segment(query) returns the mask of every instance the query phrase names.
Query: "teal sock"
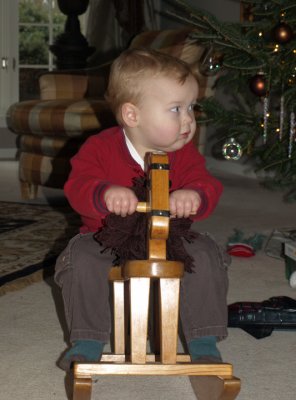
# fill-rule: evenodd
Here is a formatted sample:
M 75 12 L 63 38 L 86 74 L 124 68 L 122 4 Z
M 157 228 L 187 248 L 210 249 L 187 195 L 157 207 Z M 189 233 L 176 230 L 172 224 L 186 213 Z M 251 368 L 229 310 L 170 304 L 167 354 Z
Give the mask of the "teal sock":
M 71 368 L 71 364 L 76 361 L 88 362 L 95 362 L 100 360 L 103 352 L 104 344 L 103 342 L 94 340 L 77 340 L 73 342 L 72 347 L 68 350 L 60 361 L 59 364 L 60 367 L 65 370 L 69 370 Z
M 100 341 L 92 340 L 76 340 L 78 341 L 74 341 L 72 346 L 68 351 L 66 354 L 66 358 L 71 356 L 74 355 L 81 355 L 85 357 L 87 361 L 97 361 L 101 356 L 103 351 L 104 343 Z
M 192 361 L 198 360 L 200 358 L 210 357 L 211 358 L 217 358 L 217 360 L 222 360 L 221 355 L 216 345 L 217 340 L 215 336 L 204 336 L 206 337 L 202 337 L 194 339 L 188 343 L 188 348 L 190 356 Z

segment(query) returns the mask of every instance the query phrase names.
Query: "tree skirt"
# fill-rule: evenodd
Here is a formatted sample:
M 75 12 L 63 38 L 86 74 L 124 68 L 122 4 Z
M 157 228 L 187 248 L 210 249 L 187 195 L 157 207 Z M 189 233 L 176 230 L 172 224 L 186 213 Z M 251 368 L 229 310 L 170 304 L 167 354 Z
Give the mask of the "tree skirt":
M 4 294 L 8 291 L 17 290 L 33 282 L 40 280 L 53 273 L 56 258 L 66 245 L 71 237 L 77 233 L 79 228 L 79 217 L 72 211 L 70 207 L 52 207 L 44 205 L 37 205 L 8 202 L 0 202 L 0 295 Z

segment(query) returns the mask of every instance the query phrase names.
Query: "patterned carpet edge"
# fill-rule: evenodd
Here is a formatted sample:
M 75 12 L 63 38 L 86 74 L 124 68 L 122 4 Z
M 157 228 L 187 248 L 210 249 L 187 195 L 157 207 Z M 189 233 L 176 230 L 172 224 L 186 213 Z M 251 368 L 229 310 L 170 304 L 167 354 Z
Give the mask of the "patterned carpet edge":
M 34 265 L 31 265 L 18 272 L 10 274 L 0 277 L 0 297 L 9 292 L 17 291 L 26 287 L 34 283 L 39 282 L 51 276 L 53 276 L 54 272 L 54 268 L 56 256 Z
M 18 291 L 19 290 L 23 289 L 31 284 L 39 282 L 43 280 L 44 276 L 43 270 L 39 270 L 27 276 L 20 278 L 17 279 L 11 282 L 9 282 L 5 284 L 0 287 L 0 297 L 10 292 Z
M 20 203 L 4 202 L 0 202 L 0 217 L 1 221 L 0 240 L 1 244 L 0 259 L 0 296 L 10 292 L 22 289 L 31 284 L 45 279 L 53 274 L 55 262 L 57 257 L 68 242 L 78 231 L 80 223 L 79 217 L 72 211 L 70 207 L 54 207 L 43 205 L 36 205 Z

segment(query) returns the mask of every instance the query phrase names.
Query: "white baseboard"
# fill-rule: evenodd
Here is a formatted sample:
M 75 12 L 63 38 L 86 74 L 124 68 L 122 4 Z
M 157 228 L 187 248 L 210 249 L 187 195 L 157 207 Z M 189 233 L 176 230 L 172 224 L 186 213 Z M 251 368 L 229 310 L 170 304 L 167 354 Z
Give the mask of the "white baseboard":
M 12 159 L 16 159 L 17 149 L 18 148 L 2 148 L 4 149 L 0 149 L 0 159 L 7 159 L 11 160 Z
M 0 116 L 0 128 L 7 128 L 7 125 L 6 116 L 3 116 L 1 113 Z
M 210 170 L 221 171 L 250 178 L 257 178 L 257 177 L 252 168 L 252 165 L 248 164 L 243 164 L 243 163 L 239 161 L 223 160 L 216 159 L 212 157 L 208 156 L 204 157 L 206 158 L 207 168 Z

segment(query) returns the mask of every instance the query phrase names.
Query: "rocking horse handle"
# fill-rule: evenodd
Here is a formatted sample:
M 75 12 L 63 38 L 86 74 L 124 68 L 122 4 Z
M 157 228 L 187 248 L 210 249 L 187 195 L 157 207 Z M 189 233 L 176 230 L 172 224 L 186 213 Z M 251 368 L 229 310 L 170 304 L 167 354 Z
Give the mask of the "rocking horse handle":
M 139 202 L 135 211 L 143 213 L 148 213 L 155 209 L 161 210 L 162 209 L 166 211 L 164 214 L 168 211 L 169 213 L 169 167 L 168 156 L 164 153 L 148 153 L 145 164 L 147 170 L 150 172 L 149 177 L 151 183 L 150 188 L 150 196 L 148 191 L 148 197 L 146 202 Z M 196 214 L 193 211 L 191 214 L 192 215 Z M 153 198 L 153 202 L 151 201 Z
M 137 206 L 136 211 L 142 213 L 146 213 L 150 212 L 150 207 L 148 203 L 146 202 L 138 202 Z

